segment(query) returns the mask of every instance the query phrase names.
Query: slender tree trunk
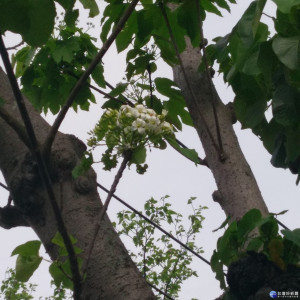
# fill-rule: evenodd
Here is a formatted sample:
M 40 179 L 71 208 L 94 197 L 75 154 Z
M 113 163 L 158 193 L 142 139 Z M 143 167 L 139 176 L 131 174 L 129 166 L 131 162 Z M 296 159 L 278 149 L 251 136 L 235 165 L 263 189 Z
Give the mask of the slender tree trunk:
M 78 241 L 77 246 L 83 250 L 82 259 L 86 259 L 88 249 L 94 233 L 102 205 L 97 191 L 96 174 L 92 169 L 85 175 L 74 180 L 71 174 L 72 170 L 85 150 L 85 145 L 74 136 L 59 133 L 56 138 L 52 150 L 51 159 L 49 164 L 53 189 L 69 234 L 73 235 Z M 58 231 L 54 215 L 45 191 L 39 178 L 36 165 L 28 149 L 7 123 L 0 117 L 0 167 L 13 198 L 14 208 L 19 214 L 14 215 L 20 219 L 14 224 L 27 224 L 37 233 L 50 257 L 54 260 L 58 258 L 57 247 L 52 244 L 51 240 Z M 87 271 L 87 276 L 83 284 L 83 292 L 82 299 L 100 300 L 124 299 L 128 300 L 155 299 L 151 289 L 140 274 L 106 215 L 97 236 Z M 17 109 L 9 83 L 4 72 L 0 68 L 0 98 L 4 99 L 5 103 L 2 108 L 21 123 L 21 119 Z M 27 103 L 28 110 L 39 141 L 42 144 L 50 128 L 46 121 Z M 0 216 L 2 223 L 4 219 Z
M 190 113 L 206 154 L 206 161 L 214 176 L 218 189 L 213 194 L 213 199 L 219 203 L 224 211 L 234 219 L 239 219 L 249 210 L 253 208 L 258 208 L 265 215 L 268 211 L 250 167 L 247 162 L 241 150 L 232 125 L 232 112 L 229 107 L 223 104 L 213 85 L 210 86 L 206 73 L 199 73 L 198 68 L 202 58 L 201 52 L 199 48 L 193 48 L 188 44 L 187 48 L 181 55 L 184 68 L 188 78 L 189 85 L 184 77 L 182 69 L 179 65 L 173 68 L 174 79 L 183 92 Z M 213 102 L 215 104 L 224 154 L 220 157 L 220 152 L 217 148 L 221 146 L 218 141 L 216 123 L 213 111 Z M 212 134 L 213 140 L 208 132 Z

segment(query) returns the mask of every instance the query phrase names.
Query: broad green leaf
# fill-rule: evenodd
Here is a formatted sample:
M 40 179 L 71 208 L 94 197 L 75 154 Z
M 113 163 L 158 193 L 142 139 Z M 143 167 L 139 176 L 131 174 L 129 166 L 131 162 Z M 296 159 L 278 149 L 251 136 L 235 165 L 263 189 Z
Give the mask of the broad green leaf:
M 146 158 L 146 148 L 144 147 L 140 147 L 136 149 L 132 152 L 132 155 L 130 159 L 130 163 L 139 164 L 143 164 L 145 162 Z
M 250 232 L 258 225 L 262 218 L 261 212 L 257 209 L 251 209 L 251 210 L 247 212 L 237 224 L 237 232 L 239 240 L 241 241 L 245 240 Z
M 299 247 L 300 247 L 300 230 L 299 228 L 292 231 L 290 230 L 281 230 L 282 233 L 286 239 L 292 242 Z
M 284 13 L 289 13 L 292 7 L 300 4 L 300 0 L 273 0 L 278 7 L 279 10 Z
M 125 25 L 122 30 L 118 35 L 116 39 L 116 46 L 119 53 L 128 48 L 129 44 L 131 43 L 133 39 L 133 35 L 137 32 L 137 21 L 136 14 L 134 11 Z
M 277 36 L 273 41 L 272 47 L 279 60 L 289 68 L 293 70 L 297 69 L 299 66 L 299 57 L 298 57 L 300 41 L 300 36 L 290 37 L 285 37 Z
M 223 264 L 220 259 L 219 256 L 218 251 L 217 253 L 215 249 L 214 252 L 212 256 L 210 261 L 212 270 L 216 273 L 216 279 L 219 280 L 220 284 L 220 288 L 223 289 L 226 287 L 225 281 L 223 268 Z
M 53 278 L 55 285 L 60 288 L 62 283 L 63 287 L 70 288 L 72 291 L 73 287 L 73 284 L 71 278 L 70 280 L 71 277 L 71 273 L 67 273 L 66 266 L 67 262 L 67 261 L 62 264 L 59 263 L 55 261 L 50 265 L 49 270 L 49 272 Z M 66 272 L 69 276 L 70 274 L 70 278 L 65 275 Z
M 80 0 L 80 1 L 85 9 L 89 9 L 90 10 L 89 15 L 89 17 L 93 17 L 92 18 L 98 15 L 99 13 L 99 9 L 97 4 L 95 0 Z
M 61 247 L 65 247 L 65 244 L 63 239 L 60 233 L 58 232 L 57 232 L 54 237 L 53 237 L 51 241 L 55 244 Z M 72 236 L 73 235 L 68 236 L 70 237 L 71 242 L 73 245 L 77 243 L 77 239 Z
M 78 38 L 72 37 L 66 40 L 59 40 L 56 42 L 56 46 L 52 53 L 52 55 L 57 64 L 58 63 L 62 61 L 64 61 L 70 63 L 71 63 L 74 57 L 74 53 L 80 49 L 80 46 L 78 42 Z
M 264 240 L 270 240 L 278 235 L 278 228 L 279 230 L 278 224 L 275 219 L 274 217 L 269 217 L 267 222 L 265 222 L 260 226 L 259 230 L 261 235 Z
M 193 149 L 184 148 L 180 146 L 174 137 L 164 137 L 171 146 L 185 157 L 194 162 L 196 165 L 199 164 L 199 158 L 197 152 Z
M 219 16 L 222 16 L 221 12 L 217 9 L 217 7 L 213 4 L 212 3 L 210 0 L 201 0 L 200 4 L 201 6 L 205 11 L 213 13 Z
M 37 256 L 39 255 L 39 251 L 41 244 L 41 242 L 37 240 L 33 240 L 35 241 L 29 241 L 23 244 L 16 247 L 11 254 L 12 256 L 17 254 L 25 256 Z
M 100 62 L 95 68 L 92 73 L 91 75 L 93 79 L 100 87 L 105 88 L 106 86 L 104 75 L 104 69 L 102 64 Z
M 277 86 L 274 92 L 273 97 L 272 105 L 274 118 L 278 123 L 285 126 L 294 125 L 299 122 L 300 110 L 297 109 L 300 98 L 300 96 L 296 89 L 292 88 L 286 84 L 277 85 Z
M 26 256 L 20 255 L 17 257 L 16 266 L 16 279 L 23 282 L 27 282 L 38 267 L 42 261 L 42 257 L 40 257 L 36 255 L 30 255 Z
M 62 6 L 65 10 L 73 8 L 75 1 L 76 0 L 54 0 Z
M 0 3 L 0 26 L 3 31 L 9 30 L 10 31 L 21 34 L 24 40 L 31 46 L 39 46 L 45 43 L 48 39 L 54 28 L 54 21 L 56 13 L 54 2 L 53 0 L 16 0 L 12 1 L 8 0 L 2 0 Z
M 200 38 L 199 33 L 199 29 L 197 12 L 196 1 L 186 1 L 181 5 L 179 6 L 177 14 L 178 24 L 186 31 L 188 36 L 190 37 L 193 44 L 195 43 L 195 40 L 197 36 L 198 38 L 198 46 Z
M 272 154 L 271 162 L 274 167 L 286 168 L 286 158 L 285 141 L 285 137 L 283 134 L 279 134 L 276 139 L 275 141 L 275 145 L 274 150 Z

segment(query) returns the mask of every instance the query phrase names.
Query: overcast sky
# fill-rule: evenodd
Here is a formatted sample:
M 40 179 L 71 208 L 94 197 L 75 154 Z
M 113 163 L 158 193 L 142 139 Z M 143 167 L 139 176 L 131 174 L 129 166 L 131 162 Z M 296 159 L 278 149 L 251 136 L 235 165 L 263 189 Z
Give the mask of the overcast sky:
M 212 201 L 211 194 L 216 189 L 212 174 L 207 168 L 195 165 L 178 154 L 171 147 L 164 151 L 154 150 L 148 154 L 147 161 L 149 168 L 145 176 L 137 175 L 134 167 L 126 171 L 115 193 L 141 211 L 145 201 L 151 197 L 158 199 L 165 195 L 170 195 L 170 200 L 175 209 L 187 217 L 191 211 L 187 211 L 186 202 L 191 195 L 197 197 L 197 204 L 208 206 L 208 210 L 204 211 L 205 220 L 203 229 L 197 239 L 198 246 L 202 246 L 205 252 L 203 256 L 209 260 L 221 231 L 213 234 L 212 230 L 218 227 L 225 220 L 225 215 L 218 205 Z M 276 169 L 270 165 L 270 156 L 257 137 L 252 134 L 250 130 L 241 130 L 238 122 L 235 129 L 244 153 L 255 175 L 264 198 L 270 211 L 276 213 L 288 209 L 288 214 L 279 217 L 281 221 L 291 228 L 300 227 L 297 221 L 299 214 L 298 209 L 299 193 L 295 183 L 296 177 L 290 174 L 289 170 Z M 221 293 L 218 287 L 218 283 L 214 278 L 214 274 L 206 264 L 195 257 L 193 266 L 198 272 L 199 277 L 195 278 L 184 284 L 179 299 L 187 300 L 192 298 L 205 299 L 216 299 Z M 91 106 L 90 112 L 69 112 L 61 128 L 62 132 L 74 134 L 84 141 L 88 138 L 87 132 L 91 130 L 101 115 L 101 106 L 104 100 L 97 95 L 97 104 Z M 2 279 L 7 268 L 14 266 L 15 257 L 10 258 L 11 251 L 18 245 L 37 238 L 30 228 L 17 228 L 8 231 L 0 228 L 1 247 L 0 252 L 0 280 Z M 224 19 L 210 14 L 204 28 L 204 34 L 208 39 L 228 33 L 251 1 L 240 1 L 239 5 L 232 6 L 232 14 L 224 13 Z M 107 80 L 114 85 L 122 79 L 125 70 L 124 55 L 117 56 L 114 46 L 105 57 L 104 64 Z M 50 277 L 47 270 L 49 263 L 43 262 L 31 281 L 39 284 L 39 290 L 37 294 L 45 296 L 51 294 L 49 289 Z M 198 137 L 192 128 L 184 128 L 183 132 L 178 134 L 178 138 L 189 147 L 197 150 L 200 157 L 204 157 Z M 215 82 L 221 98 L 226 102 L 233 101 L 232 91 L 223 83 L 222 76 L 215 76 Z M 99 182 L 109 188 L 115 175 L 116 169 L 111 172 L 104 171 L 101 165 L 95 165 Z M 113 200 L 108 209 L 108 213 L 112 220 L 116 220 L 116 212 L 125 208 Z M 161 63 L 161 67 L 155 75 L 172 77 L 171 69 Z M 0 188 L 0 205 L 5 206 L 7 199 L 7 193 Z M 9 36 L 6 40 L 8 46 L 16 44 L 19 40 L 13 39 Z M 271 15 L 274 8 L 273 3 L 269 1 L 266 12 Z M 104 192 L 99 191 L 103 200 L 106 196 Z M 53 122 L 53 117 L 47 116 L 48 121 Z M 101 154 L 96 149 L 95 157 Z M 265 22 L 271 22 L 265 18 Z

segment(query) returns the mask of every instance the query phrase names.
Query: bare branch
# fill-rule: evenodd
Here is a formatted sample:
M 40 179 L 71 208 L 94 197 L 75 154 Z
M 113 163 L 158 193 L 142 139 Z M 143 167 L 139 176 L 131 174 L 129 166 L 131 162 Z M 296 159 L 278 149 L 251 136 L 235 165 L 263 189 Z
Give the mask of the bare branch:
M 50 154 L 52 145 L 59 128 L 61 124 L 64 119 L 66 114 L 73 103 L 80 90 L 84 84 L 95 68 L 102 59 L 120 32 L 123 28 L 128 19 L 131 15 L 139 1 L 140 0 L 133 0 L 115 27 L 113 31 L 87 69 L 81 77 L 77 82 L 75 86 L 71 92 L 65 104 L 62 108 L 55 121 L 49 133 L 47 138 L 43 149 L 43 153 L 48 157 Z
M 26 42 L 22 41 L 16 45 L 11 47 L 7 47 L 6 49 L 7 51 L 10 50 L 15 50 Z

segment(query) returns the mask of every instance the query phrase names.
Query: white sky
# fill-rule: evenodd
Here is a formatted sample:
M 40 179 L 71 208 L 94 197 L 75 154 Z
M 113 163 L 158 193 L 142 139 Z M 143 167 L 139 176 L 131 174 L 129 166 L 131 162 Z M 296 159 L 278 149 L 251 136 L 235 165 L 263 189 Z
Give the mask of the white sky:
M 202 246 L 205 252 L 203 256 L 209 260 L 216 244 L 217 239 L 222 232 L 213 233 L 212 230 L 218 227 L 226 217 L 218 205 L 212 201 L 211 194 L 216 189 L 212 174 L 207 168 L 195 165 L 178 154 L 169 146 L 165 151 L 155 150 L 148 154 L 147 161 L 149 168 L 146 174 L 142 176 L 137 174 L 134 167 L 126 171 L 117 189 L 116 194 L 139 210 L 143 209 L 144 202 L 152 196 L 156 199 L 168 194 L 175 210 L 180 212 L 186 217 L 191 212 L 186 209 L 186 203 L 190 196 L 196 196 L 198 204 L 210 208 L 203 213 L 205 217 L 204 226 L 197 239 L 198 246 Z M 235 129 L 244 153 L 255 175 L 264 198 L 270 211 L 277 213 L 288 208 L 288 213 L 278 218 L 291 229 L 298 226 L 299 193 L 295 183 L 296 177 L 290 174 L 289 170 L 276 169 L 270 165 L 270 156 L 264 148 L 259 139 L 252 134 L 250 130 L 240 130 L 240 124 L 236 123 Z M 221 294 L 214 276 L 209 266 L 195 257 L 193 266 L 198 272 L 199 277 L 191 279 L 183 285 L 179 300 L 187 300 L 193 297 L 201 300 L 214 299 Z M 30 228 L 17 228 L 8 231 L 0 228 L 0 238 L 2 246 L 0 250 L 0 280 L 2 279 L 7 268 L 14 266 L 15 257 L 10 257 L 12 250 L 18 245 L 37 238 Z M 88 138 L 87 132 L 91 130 L 101 115 L 100 108 L 104 100 L 97 95 L 98 104 L 91 106 L 90 112 L 69 112 L 61 128 L 62 132 L 74 134 L 84 141 Z M 239 0 L 240 4 L 232 6 L 232 14 L 224 13 L 224 19 L 210 14 L 204 25 L 204 34 L 209 40 L 216 36 L 222 36 L 230 31 L 250 2 Z M 111 84 L 115 84 L 121 80 L 125 71 L 124 55 L 118 56 L 114 47 L 105 55 L 104 64 L 107 79 Z M 39 284 L 37 295 L 46 296 L 52 294 L 49 288 L 50 282 L 50 276 L 47 270 L 49 263 L 43 262 L 30 281 Z M 183 132 L 178 134 L 178 138 L 190 148 L 195 148 L 203 158 L 203 151 L 198 137 L 192 128 L 184 128 Z M 225 86 L 221 76 L 215 76 L 215 82 L 221 98 L 226 102 L 234 100 L 231 90 Z M 111 172 L 103 171 L 101 165 L 95 165 L 99 182 L 109 188 L 115 175 L 116 169 Z M 125 208 L 114 199 L 108 208 L 108 213 L 112 220 L 116 220 L 116 212 Z M 172 76 L 171 70 L 161 63 L 161 67 L 155 75 L 161 77 Z M 0 205 L 5 206 L 7 199 L 7 193 L 0 187 Z M 274 9 L 273 3 L 269 1 L 266 12 L 271 14 Z M 16 40 L 8 37 L 6 41 L 8 46 L 16 44 Z M 101 197 L 105 200 L 106 194 L 100 190 Z M 53 118 L 49 115 L 47 119 L 51 122 Z M 264 18 L 265 23 L 270 21 Z

